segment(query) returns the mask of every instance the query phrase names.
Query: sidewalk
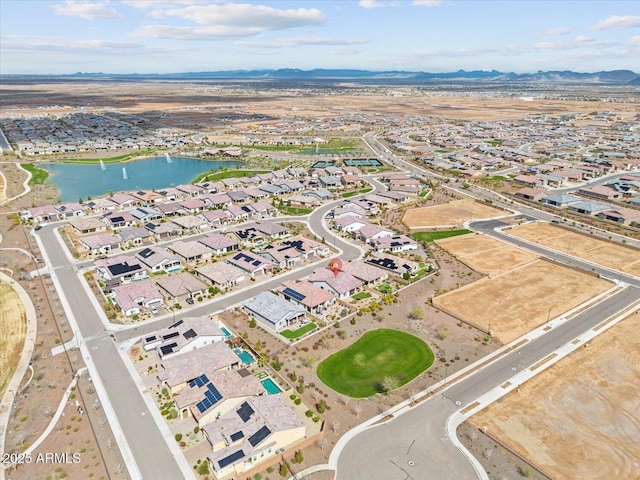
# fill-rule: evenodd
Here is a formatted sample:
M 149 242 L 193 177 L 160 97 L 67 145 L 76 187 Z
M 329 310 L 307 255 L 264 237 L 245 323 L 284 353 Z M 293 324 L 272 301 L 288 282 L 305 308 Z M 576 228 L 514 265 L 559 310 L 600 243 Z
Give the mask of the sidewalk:
M 25 340 L 20 358 L 15 372 L 8 385 L 5 393 L 0 402 L 0 455 L 5 452 L 5 438 L 11 412 L 15 397 L 19 390 L 22 379 L 29 365 L 34 348 L 37 331 L 37 318 L 34 306 L 30 298 L 25 290 L 20 285 L 5 274 L 0 271 L 0 280 L 9 284 L 18 295 L 24 307 L 26 316 L 27 328 Z M 4 467 L 0 468 L 0 480 L 5 480 Z

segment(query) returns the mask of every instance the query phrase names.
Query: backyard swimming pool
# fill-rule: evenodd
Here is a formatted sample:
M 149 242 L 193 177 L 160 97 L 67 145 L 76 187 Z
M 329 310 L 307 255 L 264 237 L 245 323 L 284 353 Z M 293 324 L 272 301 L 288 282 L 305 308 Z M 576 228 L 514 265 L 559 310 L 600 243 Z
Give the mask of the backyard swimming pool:
M 245 350 L 237 349 L 233 349 L 236 354 L 241 360 L 245 365 L 248 365 L 255 362 L 255 359 Z
M 276 384 L 274 380 L 268 377 L 260 381 L 267 392 L 270 395 L 282 393 L 282 389 Z

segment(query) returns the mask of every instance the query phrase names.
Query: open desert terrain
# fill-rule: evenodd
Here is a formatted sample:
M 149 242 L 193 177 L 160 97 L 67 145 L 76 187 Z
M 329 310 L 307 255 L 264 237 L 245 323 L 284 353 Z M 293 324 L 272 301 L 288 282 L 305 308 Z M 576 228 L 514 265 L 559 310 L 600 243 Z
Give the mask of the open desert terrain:
M 474 219 L 485 219 L 499 216 L 504 214 L 504 211 L 479 202 L 471 199 L 464 199 L 462 200 L 455 200 L 444 204 L 415 208 L 407 210 L 402 220 L 403 223 L 413 230 L 429 228 L 457 227 L 461 227 L 464 222 Z
M 17 366 L 25 339 L 27 326 L 25 310 L 20 300 L 18 295 L 8 283 L 0 281 L 0 332 L 3 332 L 0 336 L 0 399 L 4 394 L 5 390 Z
M 589 349 L 583 347 L 472 418 L 472 423 L 480 428 L 487 426 L 488 432 L 560 480 L 600 480 L 637 478 L 640 471 L 640 351 L 637 345 L 637 332 L 640 327 L 640 316 L 635 312 L 589 343 Z
M 504 232 L 509 234 L 592 262 L 604 266 L 625 272 L 636 276 L 640 276 L 640 250 L 633 248 L 602 240 L 543 222 L 536 222 L 515 227 Z
M 438 240 L 435 242 L 474 270 L 492 277 L 530 263 L 538 259 L 536 255 L 487 236 L 476 234 L 470 234 Z
M 541 325 L 549 318 L 553 318 L 576 307 L 612 287 L 611 283 L 588 274 L 543 260 L 538 260 L 522 267 L 511 270 L 504 274 L 494 278 L 485 278 L 456 290 L 434 297 L 433 305 L 484 330 L 489 329 L 490 324 L 494 337 L 506 344 Z

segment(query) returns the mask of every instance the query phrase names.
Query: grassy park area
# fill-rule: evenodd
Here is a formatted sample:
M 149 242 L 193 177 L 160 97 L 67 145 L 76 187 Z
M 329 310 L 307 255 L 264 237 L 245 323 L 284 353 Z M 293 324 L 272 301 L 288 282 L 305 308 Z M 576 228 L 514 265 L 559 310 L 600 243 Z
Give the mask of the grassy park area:
M 223 170 L 212 172 L 205 172 L 200 175 L 193 180 L 193 183 L 197 183 L 206 181 L 211 182 L 229 178 L 233 178 L 250 177 L 254 176 L 258 174 L 262 174 L 269 173 L 269 170 L 256 170 L 236 169 L 234 170 Z
M 407 383 L 433 365 L 434 355 L 430 347 L 422 340 L 410 334 L 396 330 L 379 329 L 365 333 L 352 345 L 328 357 L 318 365 L 317 375 L 327 386 L 340 393 L 355 398 L 363 398 L 395 389 Z
M 37 167 L 32 163 L 24 163 L 20 165 L 26 170 L 32 174 L 32 178 L 29 182 L 30 185 L 39 185 L 44 184 L 49 175 L 49 172 L 43 169 Z
M 411 237 L 419 241 L 423 241 L 428 243 L 445 238 L 453 237 L 470 233 L 473 233 L 469 230 L 465 229 L 460 229 L 458 230 L 430 231 L 431 232 L 414 232 L 410 234 Z

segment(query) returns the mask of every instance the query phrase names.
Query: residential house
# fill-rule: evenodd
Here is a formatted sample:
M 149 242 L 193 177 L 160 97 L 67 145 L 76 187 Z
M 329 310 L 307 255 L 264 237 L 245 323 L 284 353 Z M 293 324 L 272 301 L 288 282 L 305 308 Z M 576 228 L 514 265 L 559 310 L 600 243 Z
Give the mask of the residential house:
M 174 303 L 185 301 L 189 299 L 193 300 L 203 297 L 207 291 L 208 286 L 190 273 L 185 271 L 158 279 L 157 284 L 168 300 Z
M 162 360 L 167 359 L 188 351 L 197 349 L 209 344 L 217 342 L 223 342 L 226 338 L 218 323 L 212 320 L 207 316 L 202 317 L 185 317 L 169 326 L 143 338 L 142 345 L 145 351 L 149 351 L 155 349 Z
M 356 232 L 369 224 L 368 218 L 361 218 L 350 216 L 345 216 L 335 220 L 334 225 L 337 230 L 351 233 Z
M 331 305 L 334 304 L 336 297 L 331 293 L 313 284 L 306 281 L 292 280 L 283 282 L 277 289 L 277 292 L 281 294 L 286 300 L 303 306 L 307 312 L 319 315 L 324 314 Z
M 89 251 L 93 255 L 107 255 L 114 249 L 120 247 L 120 239 L 114 235 L 107 233 L 98 233 L 78 239 L 84 249 Z
M 64 203 L 66 204 L 55 205 L 54 208 L 56 209 L 59 220 L 64 220 L 68 218 L 83 216 L 88 209 L 89 208 L 78 203 Z
M 267 201 L 260 201 L 248 204 L 247 206 L 252 212 L 252 217 L 259 218 L 267 218 L 276 215 L 278 212 L 277 208 L 276 208 Z
M 573 203 L 568 206 L 568 209 L 577 213 L 582 214 L 594 216 L 598 214 L 607 210 L 610 210 L 613 206 L 592 200 L 584 200 L 584 201 Z
M 340 299 L 344 299 L 360 291 L 362 286 L 362 282 L 346 271 L 342 270 L 335 273 L 327 268 L 319 268 L 314 270 L 307 280 L 311 283 L 321 288 L 330 292 Z
M 126 227 L 121 230 L 117 234 L 122 240 L 122 245 L 128 247 L 132 247 L 141 246 L 151 235 L 148 229 L 140 227 Z
M 254 225 L 256 230 L 265 236 L 271 239 L 275 239 L 282 238 L 288 235 L 289 231 L 284 227 L 276 223 L 268 221 L 256 221 Z
M 78 217 L 72 219 L 69 223 L 73 229 L 74 232 L 79 235 L 85 235 L 93 233 L 97 233 L 106 231 L 106 225 L 101 221 L 97 218 L 93 217 Z
M 290 302 L 280 297 L 269 291 L 264 291 L 249 300 L 244 304 L 243 309 L 250 317 L 255 319 L 264 327 L 276 332 L 302 322 L 306 319 L 306 312 L 304 307 Z
M 228 214 L 223 210 L 207 210 L 199 213 L 197 217 L 207 222 L 210 227 L 218 227 L 222 225 L 227 224 L 230 220 Z
M 386 253 L 373 253 L 371 257 L 369 257 L 364 261 L 368 264 L 376 266 L 397 276 L 404 277 L 406 273 L 410 275 L 414 274 L 420 270 L 420 263 Z
M 140 261 L 136 257 L 125 255 L 97 260 L 95 264 L 97 271 L 105 282 L 107 287 L 134 281 L 142 280 L 148 278 L 146 270 Z
M 374 265 L 369 264 L 362 260 L 357 260 L 355 261 L 344 264 L 342 269 L 361 281 L 365 286 L 376 285 L 388 279 L 388 272 Z
M 215 342 L 196 349 L 187 351 L 167 359 L 163 359 L 157 375 L 159 381 L 167 387 L 172 395 L 186 387 L 189 382 L 199 377 L 203 371 L 207 371 L 230 370 L 239 368 L 241 360 L 229 347 L 225 342 Z
M 622 207 L 614 208 L 600 213 L 597 216 L 600 218 L 618 223 L 624 225 L 640 224 L 640 211 Z
M 209 205 L 205 200 L 198 198 L 188 198 L 179 202 L 179 203 L 182 208 L 189 213 L 196 214 L 204 210 L 208 209 Z
M 261 256 L 271 261 L 281 268 L 293 267 L 302 257 L 302 253 L 293 247 L 285 245 L 267 245 L 257 252 Z
M 276 266 L 272 261 L 258 255 L 245 250 L 242 250 L 231 256 L 226 258 L 227 262 L 237 267 L 250 277 L 254 278 L 259 275 L 263 275 Z
M 152 235 L 155 240 L 161 240 L 173 238 L 180 236 L 182 233 L 182 228 L 175 224 L 171 222 L 159 223 L 151 222 L 146 224 L 145 224 L 144 228 Z
M 222 370 L 205 373 L 190 382 L 172 398 L 180 418 L 187 418 L 191 416 L 202 426 L 214 421 L 237 407 L 251 397 L 265 394 L 265 390 L 259 379 L 245 369 L 238 370 Z
M 167 250 L 176 255 L 181 259 L 183 264 L 190 265 L 194 265 L 200 262 L 206 262 L 210 260 L 213 252 L 209 247 L 198 241 L 193 240 L 191 241 L 177 241 L 173 242 L 167 246 Z
M 570 204 L 580 202 L 583 200 L 581 198 L 574 195 L 566 194 L 558 194 L 556 195 L 543 196 L 541 200 L 543 204 L 551 206 L 558 208 L 567 208 Z
M 180 202 L 169 202 L 167 203 L 158 204 L 156 207 L 164 216 L 172 216 L 172 217 L 185 215 L 188 213 L 186 208 L 183 207 Z
M 229 194 L 225 193 L 221 193 L 219 194 L 209 195 L 203 198 L 207 204 L 213 208 L 218 209 L 227 208 L 233 204 L 233 200 Z
M 353 236 L 358 239 L 366 243 L 372 243 L 372 241 L 386 237 L 392 237 L 394 234 L 393 230 L 377 225 L 368 224 L 354 232 Z
M 201 427 L 204 436 L 211 445 L 213 451 L 208 457 L 210 468 L 216 478 L 238 478 L 261 463 L 274 458 L 278 452 L 283 451 L 305 438 L 305 425 L 282 399 L 274 395 L 250 397 L 236 409 L 224 414 L 217 420 Z
M 611 200 L 618 199 L 622 197 L 622 193 L 611 187 L 603 185 L 595 185 L 593 186 L 583 187 L 578 190 L 578 194 L 579 193 L 586 196 L 592 197 L 603 200 Z
M 155 273 L 163 272 L 168 273 L 174 272 L 182 268 L 182 264 L 179 257 L 171 253 L 167 249 L 160 247 L 148 247 L 139 252 L 135 255 L 150 272 Z
M 541 200 L 544 196 L 548 196 L 549 192 L 543 189 L 537 188 L 524 187 L 516 192 L 515 196 L 523 199 L 529 201 L 536 202 Z
M 397 253 L 414 250 L 418 250 L 418 243 L 416 240 L 405 235 L 398 235 L 390 237 L 383 237 L 375 238 L 368 242 L 372 245 L 375 251 L 389 251 L 393 253 Z
M 117 212 L 110 212 L 102 216 L 102 220 L 107 226 L 115 230 L 116 229 L 133 226 L 138 222 L 129 212 L 123 211 L 119 211 Z
M 320 242 L 308 238 L 301 235 L 296 235 L 296 236 L 287 238 L 281 242 L 281 245 L 293 247 L 301 253 L 303 258 L 308 259 L 310 255 L 322 257 L 329 255 L 331 250 L 329 246 Z
M 244 271 L 233 265 L 225 262 L 214 262 L 216 263 L 209 264 L 199 267 L 195 271 L 195 275 L 209 282 L 214 286 L 222 290 L 232 288 L 245 279 L 245 275 Z
M 164 299 L 152 280 L 147 279 L 139 281 L 128 283 L 113 287 L 110 294 L 113 300 L 121 309 L 124 315 L 128 317 L 139 314 L 142 308 L 150 309 L 162 305 Z
M 239 250 L 240 246 L 239 242 L 225 235 L 213 231 L 197 241 L 212 250 L 215 255 L 222 255 L 234 251 Z
M 140 200 L 127 193 L 118 193 L 107 198 L 114 204 L 115 204 L 117 209 L 122 210 L 127 210 L 139 205 L 140 205 Z
M 189 216 L 178 217 L 174 217 L 170 222 L 181 228 L 183 233 L 196 233 L 207 229 L 209 225 L 207 221 L 198 216 L 187 215 Z
M 142 224 L 159 220 L 163 218 L 164 214 L 157 208 L 150 207 L 146 206 L 142 206 L 134 209 L 128 212 L 138 221 L 136 222 L 142 223 Z

